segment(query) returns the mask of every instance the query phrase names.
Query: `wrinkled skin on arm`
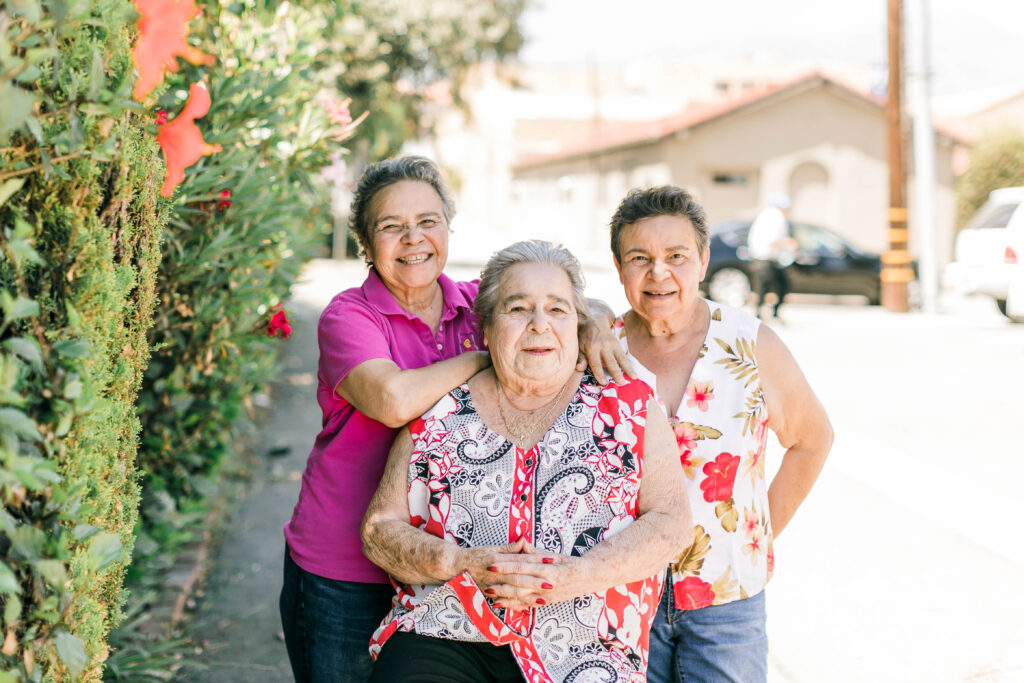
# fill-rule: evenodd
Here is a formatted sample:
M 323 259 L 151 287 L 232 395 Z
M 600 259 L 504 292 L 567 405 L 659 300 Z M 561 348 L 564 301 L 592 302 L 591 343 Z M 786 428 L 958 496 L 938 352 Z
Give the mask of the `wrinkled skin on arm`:
M 407 492 L 408 467 L 413 445 L 407 431 L 403 431 L 393 447 L 382 482 L 363 522 L 364 551 L 369 559 L 403 583 L 439 584 L 467 570 L 480 588 L 502 606 L 512 609 L 526 609 L 603 591 L 616 585 L 649 577 L 660 571 L 693 541 L 692 522 L 674 437 L 660 408 L 652 399 L 648 406 L 643 473 L 639 494 L 639 517 L 621 532 L 600 543 L 580 558 L 539 551 L 521 539 L 509 545 L 462 549 L 410 525 Z

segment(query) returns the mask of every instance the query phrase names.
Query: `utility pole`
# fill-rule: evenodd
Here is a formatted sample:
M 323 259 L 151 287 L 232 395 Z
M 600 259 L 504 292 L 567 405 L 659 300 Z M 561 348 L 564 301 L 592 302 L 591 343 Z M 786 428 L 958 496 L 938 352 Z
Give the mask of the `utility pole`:
M 908 312 L 907 286 L 913 275 L 908 247 L 907 213 L 905 191 L 905 175 L 903 149 L 902 104 L 902 0 L 888 0 L 888 52 L 889 74 L 886 110 L 890 187 L 888 215 L 889 221 L 889 249 L 882 256 L 882 304 L 890 312 Z
M 930 57 L 929 53 L 927 0 L 911 0 L 911 12 L 908 18 L 910 45 L 913 57 L 911 61 L 911 96 L 913 104 L 913 143 L 915 186 L 915 223 L 920 247 L 919 270 L 922 310 L 932 314 L 937 310 L 938 288 L 938 262 L 935 217 L 935 189 L 936 179 L 935 156 L 935 135 L 930 112 Z

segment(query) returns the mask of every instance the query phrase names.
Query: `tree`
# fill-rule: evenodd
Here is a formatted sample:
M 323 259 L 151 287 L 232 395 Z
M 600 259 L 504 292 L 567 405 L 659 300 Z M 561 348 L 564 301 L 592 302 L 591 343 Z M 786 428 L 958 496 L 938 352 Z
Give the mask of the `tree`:
M 985 201 L 992 190 L 1007 187 L 1024 185 L 1024 132 L 1018 129 L 1005 129 L 995 133 L 985 134 L 972 150 L 970 165 L 957 182 L 958 210 L 958 226 L 963 227 Z
M 338 0 L 326 32 L 332 61 L 321 64 L 325 75 L 334 81 L 337 89 L 353 100 L 351 107 L 354 112 L 371 111 L 372 115 L 356 133 L 355 141 L 363 140 L 368 159 L 379 159 L 396 153 L 404 141 L 423 134 L 423 106 L 429 99 L 428 89 L 443 81 L 449 82 L 454 104 L 461 104 L 459 89 L 470 68 L 477 63 L 490 59 L 503 60 L 516 55 L 523 42 L 518 22 L 528 0 L 482 0 L 474 3 L 461 0 L 433 0 L 429 2 L 403 2 L 399 0 Z

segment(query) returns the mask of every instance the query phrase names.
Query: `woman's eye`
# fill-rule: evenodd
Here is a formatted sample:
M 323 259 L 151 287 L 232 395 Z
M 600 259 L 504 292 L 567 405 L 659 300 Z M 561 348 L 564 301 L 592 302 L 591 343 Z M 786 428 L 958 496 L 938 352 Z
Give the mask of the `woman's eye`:
M 439 221 L 434 220 L 430 219 L 419 222 L 419 226 L 421 229 L 428 230 L 433 228 L 439 225 Z
M 637 265 L 641 265 L 647 263 L 649 259 L 644 256 L 633 256 L 630 262 Z
M 680 263 L 686 260 L 684 254 L 677 253 L 673 254 L 669 257 L 669 261 L 675 263 Z

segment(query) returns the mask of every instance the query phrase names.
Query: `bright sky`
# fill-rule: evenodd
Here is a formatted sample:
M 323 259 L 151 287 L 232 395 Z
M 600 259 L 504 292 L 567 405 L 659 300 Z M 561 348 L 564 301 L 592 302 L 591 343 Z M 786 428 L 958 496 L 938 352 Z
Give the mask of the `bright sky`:
M 615 62 L 624 58 L 657 54 L 676 54 L 689 57 L 718 55 L 737 57 L 757 51 L 769 51 L 789 57 L 811 60 L 841 59 L 865 63 L 885 69 L 887 0 L 533 0 L 535 7 L 524 16 L 523 27 L 528 41 L 520 56 L 527 63 Z M 933 94 L 940 95 L 1011 85 L 1024 89 L 1024 0 L 925 0 L 930 11 Z M 913 2 L 903 0 L 908 22 Z

